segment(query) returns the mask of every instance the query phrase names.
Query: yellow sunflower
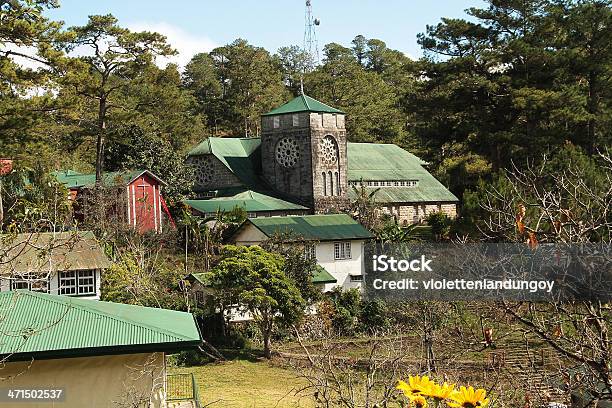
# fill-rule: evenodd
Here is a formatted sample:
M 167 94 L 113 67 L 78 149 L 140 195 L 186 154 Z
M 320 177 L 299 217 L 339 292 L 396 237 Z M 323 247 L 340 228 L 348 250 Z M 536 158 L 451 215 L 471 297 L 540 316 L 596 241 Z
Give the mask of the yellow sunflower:
M 488 406 L 490 400 L 486 398 L 486 391 L 483 389 L 478 389 L 476 390 L 471 386 L 468 388 L 461 386 L 459 391 L 453 392 L 450 397 L 454 402 L 448 402 L 449 407 L 458 408 L 482 408 Z
M 454 391 L 455 384 L 450 384 L 450 385 L 445 382 L 443 385 L 436 384 L 434 383 L 429 389 L 428 395 L 438 401 L 442 401 L 450 398 Z
M 424 396 L 418 395 L 412 395 L 408 397 L 413 407 L 413 404 L 415 408 L 426 408 L 427 406 L 427 401 Z
M 429 390 L 435 385 L 427 376 L 409 376 L 408 383 L 400 380 L 395 388 L 402 391 L 406 396 L 428 394 Z

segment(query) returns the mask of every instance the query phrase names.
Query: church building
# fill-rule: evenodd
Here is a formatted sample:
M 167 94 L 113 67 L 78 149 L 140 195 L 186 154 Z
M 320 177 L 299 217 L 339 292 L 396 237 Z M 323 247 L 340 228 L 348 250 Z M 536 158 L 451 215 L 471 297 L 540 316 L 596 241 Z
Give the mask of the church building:
M 382 211 L 391 215 L 403 225 L 421 222 L 431 212 L 442 212 L 454 218 L 458 199 L 426 170 L 421 159 L 393 144 L 355 143 L 348 142 L 345 124 L 345 113 L 305 95 L 300 95 L 289 102 L 261 116 L 261 138 L 208 138 L 189 152 L 188 161 L 194 165 L 197 179 L 195 189 L 199 199 L 185 202 L 196 211 L 208 215 L 228 207 L 228 203 L 243 206 L 250 217 L 333 213 L 347 207 L 362 185 L 368 193 L 378 189 L 373 197 Z

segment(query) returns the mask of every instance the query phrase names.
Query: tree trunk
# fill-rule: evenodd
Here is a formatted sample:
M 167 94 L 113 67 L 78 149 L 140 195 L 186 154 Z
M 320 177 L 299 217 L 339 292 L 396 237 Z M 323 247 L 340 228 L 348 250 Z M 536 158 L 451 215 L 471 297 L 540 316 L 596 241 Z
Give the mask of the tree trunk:
M 98 124 L 98 130 L 96 148 L 96 183 L 101 183 L 102 172 L 104 160 L 104 149 L 106 126 L 106 118 L 107 102 L 105 97 L 101 97 L 99 101 Z
M 273 317 L 265 318 L 264 316 L 264 320 L 262 326 L 262 331 L 264 351 L 264 357 L 270 360 L 271 356 L 271 342 L 272 322 L 269 320 Z

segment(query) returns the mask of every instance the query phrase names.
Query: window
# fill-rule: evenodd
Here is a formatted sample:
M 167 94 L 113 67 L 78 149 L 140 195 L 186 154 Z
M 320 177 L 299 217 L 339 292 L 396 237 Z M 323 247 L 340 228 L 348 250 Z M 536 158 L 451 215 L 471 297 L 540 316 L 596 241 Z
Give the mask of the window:
M 18 278 L 12 279 L 10 281 L 10 290 L 28 290 L 36 292 L 49 293 L 49 283 L 48 279 L 38 277 L 34 275 L 25 275 Z
M 58 276 L 59 282 L 59 293 L 62 295 L 96 295 L 95 274 L 95 270 L 83 270 L 81 271 L 72 271 L 60 272 Z
M 346 259 L 350 259 L 351 257 L 351 243 L 348 241 L 344 242 L 335 242 L 334 245 L 334 256 L 336 260 Z
M 279 116 L 275 116 L 273 119 L 273 128 L 276 129 L 280 128 L 280 118 Z
M 298 127 L 299 125 L 299 115 L 297 114 L 293 114 L 292 117 L 292 126 L 294 127 Z
M 324 196 L 327 196 L 327 186 L 326 173 L 324 172 L 322 172 L 323 185 L 324 189 Z
M 337 196 L 339 196 L 341 192 L 340 191 L 340 180 L 339 173 L 337 172 L 335 172 L 336 190 L 335 192 Z
M 329 194 L 330 196 L 334 196 L 334 183 L 333 176 L 331 171 L 328 172 L 329 186 Z
M 305 259 L 310 260 L 316 260 L 316 246 L 313 244 L 306 244 L 304 248 L 304 255 Z
M 349 274 L 350 282 L 362 282 L 363 280 L 363 275 Z
M 257 218 L 257 213 L 255 212 L 248 212 L 247 215 L 248 218 Z

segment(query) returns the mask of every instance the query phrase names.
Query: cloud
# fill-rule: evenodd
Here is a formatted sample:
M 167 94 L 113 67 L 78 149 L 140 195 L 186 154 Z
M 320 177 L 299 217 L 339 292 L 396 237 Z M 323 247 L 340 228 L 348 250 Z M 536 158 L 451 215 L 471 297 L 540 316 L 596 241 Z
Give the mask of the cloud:
M 28 46 L 21 46 L 14 44 L 4 44 L 4 51 L 11 51 L 28 56 L 36 58 L 37 54 L 37 50 L 36 47 Z M 45 66 L 45 65 L 30 58 L 14 55 L 10 55 L 11 59 L 17 64 L 24 68 L 28 68 L 36 70 Z
M 151 23 L 143 22 L 134 22 L 136 23 L 127 24 L 127 28 L 133 31 L 146 31 L 157 32 L 166 36 L 168 42 L 174 49 L 178 51 L 177 55 L 169 57 L 158 58 L 157 64 L 163 66 L 169 63 L 175 63 L 182 69 L 191 59 L 195 54 L 203 52 L 208 52 L 218 46 L 214 41 L 207 37 L 194 35 L 185 31 L 180 28 L 164 22 Z

